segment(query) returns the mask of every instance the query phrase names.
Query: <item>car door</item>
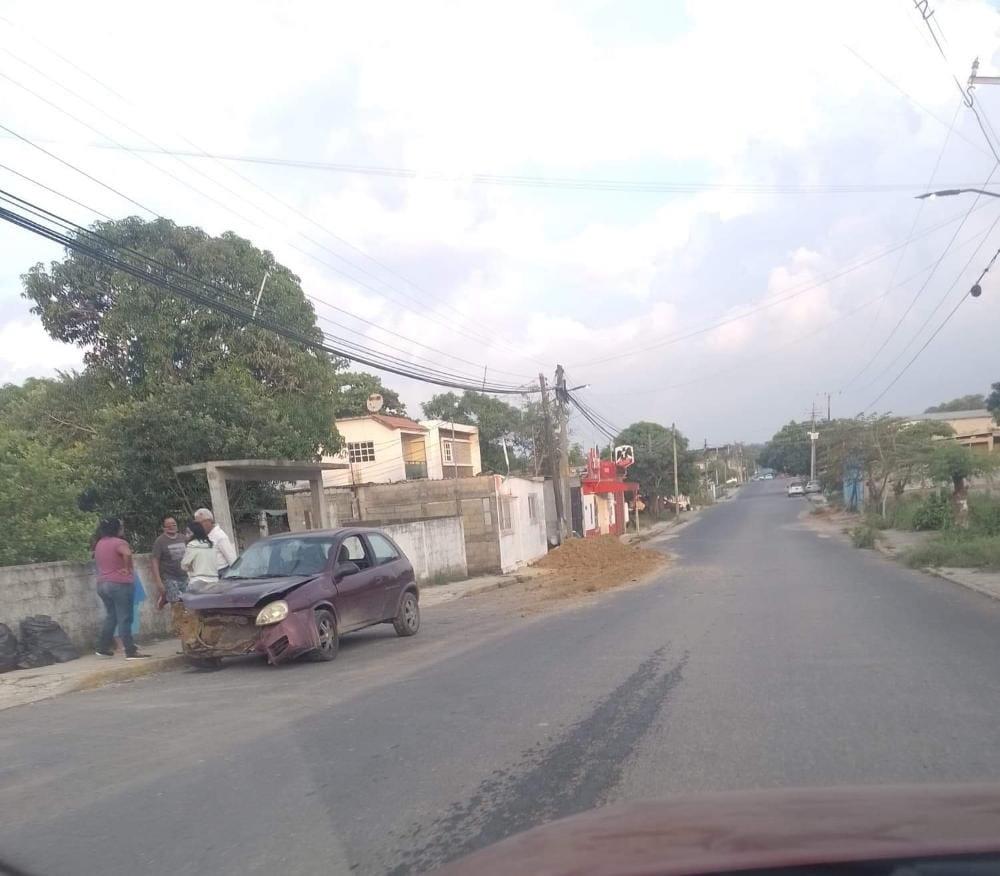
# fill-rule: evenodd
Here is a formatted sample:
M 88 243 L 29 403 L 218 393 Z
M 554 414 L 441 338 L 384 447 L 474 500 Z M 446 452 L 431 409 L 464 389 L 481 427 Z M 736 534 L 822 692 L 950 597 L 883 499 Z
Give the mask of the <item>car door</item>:
M 384 594 L 382 582 L 376 583 L 381 574 L 376 566 L 367 542 L 357 533 L 345 536 L 340 545 L 333 572 L 337 594 L 337 605 L 341 630 L 346 632 L 381 620 L 380 612 Z M 338 575 L 338 566 L 347 561 L 358 566 L 359 572 L 344 576 Z
M 379 573 L 376 578 L 376 586 L 381 586 L 382 594 L 378 608 L 380 619 L 387 619 L 395 615 L 398 599 L 404 585 L 408 579 L 409 564 L 394 543 L 381 532 L 365 533 L 369 548 Z

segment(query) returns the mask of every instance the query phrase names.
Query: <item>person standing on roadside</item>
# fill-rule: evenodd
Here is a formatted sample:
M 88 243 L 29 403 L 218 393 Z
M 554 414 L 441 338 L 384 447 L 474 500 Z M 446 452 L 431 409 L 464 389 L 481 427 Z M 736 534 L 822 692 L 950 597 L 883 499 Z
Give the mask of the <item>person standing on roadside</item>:
M 186 590 L 188 581 L 186 573 L 180 565 L 185 552 L 186 544 L 186 536 L 179 532 L 176 519 L 169 516 L 163 519 L 161 535 L 155 540 L 152 548 L 151 563 L 152 574 L 159 591 L 159 607 L 170 603 L 174 628 L 178 625 L 183 608 L 180 599 L 182 593 Z
M 194 520 L 202 526 L 215 550 L 218 571 L 232 564 L 237 559 L 238 554 L 235 546 L 227 533 L 215 523 L 213 512 L 207 508 L 199 508 L 194 515 Z
M 94 557 L 97 573 L 97 592 L 104 606 L 106 614 L 96 651 L 97 657 L 110 658 L 114 656 L 114 637 L 116 628 L 124 649 L 126 660 L 142 659 L 150 656 L 138 652 L 132 633 L 135 592 L 135 577 L 132 552 L 124 537 L 124 526 L 119 518 L 109 518 L 101 521 L 98 530 L 98 538 L 94 548 Z
M 187 528 L 190 534 L 181 563 L 182 568 L 189 577 L 189 589 L 193 592 L 209 590 L 219 581 L 217 558 L 217 547 L 213 545 L 203 525 L 197 521 L 190 521 Z

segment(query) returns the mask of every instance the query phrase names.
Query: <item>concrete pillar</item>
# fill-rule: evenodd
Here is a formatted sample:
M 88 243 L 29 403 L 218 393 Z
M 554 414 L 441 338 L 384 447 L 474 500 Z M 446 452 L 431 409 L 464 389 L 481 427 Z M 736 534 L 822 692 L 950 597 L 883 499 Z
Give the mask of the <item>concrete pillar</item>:
M 328 503 L 326 501 L 322 476 L 321 475 L 310 480 L 311 507 L 313 527 L 319 529 L 327 529 L 332 527 L 330 519 Z
M 229 501 L 225 477 L 213 466 L 209 466 L 205 469 L 211 498 L 213 515 L 216 522 L 236 545 L 236 534 Z

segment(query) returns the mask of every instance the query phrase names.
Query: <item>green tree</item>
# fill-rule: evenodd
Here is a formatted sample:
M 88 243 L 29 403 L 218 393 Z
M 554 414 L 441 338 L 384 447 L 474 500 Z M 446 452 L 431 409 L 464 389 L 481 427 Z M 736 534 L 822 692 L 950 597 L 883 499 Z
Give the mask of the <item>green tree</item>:
M 237 368 L 246 372 L 265 393 L 311 394 L 311 402 L 331 403 L 335 390 L 335 363 L 327 356 L 259 327 L 161 289 L 70 250 L 62 261 L 35 265 L 23 276 L 24 292 L 51 337 L 84 347 L 86 365 L 116 387 L 127 387 L 132 397 L 144 397 L 168 383 L 198 381 L 224 369 Z M 94 230 L 119 249 L 124 247 L 202 280 L 223 292 L 225 301 L 251 312 L 264 276 L 269 274 L 260 303 L 261 315 L 315 341 L 322 340 L 313 309 L 303 293 L 298 278 L 266 252 L 230 231 L 214 238 L 198 228 L 182 227 L 162 218 L 148 222 L 132 217 L 121 220 L 95 223 Z M 210 298 L 223 299 L 217 291 L 198 289 Z
M 986 399 L 983 394 L 969 394 L 927 408 L 923 413 L 937 413 L 961 411 L 978 410 L 986 407 Z
M 523 447 L 522 416 L 521 410 L 494 397 L 467 390 L 460 396 L 453 392 L 438 393 L 421 405 L 426 418 L 477 426 L 479 433 L 483 470 L 502 472 L 506 469 L 502 442 L 507 441 L 509 447 Z
M 1000 382 L 996 382 L 991 385 L 991 392 L 986 401 L 986 406 L 992 413 L 996 422 L 1000 425 Z
M 380 412 L 388 415 L 407 416 L 405 405 L 400 399 L 397 392 L 385 386 L 379 377 L 365 372 L 342 372 L 337 375 L 338 392 L 334 408 L 336 418 L 362 416 L 368 413 L 367 404 L 368 397 L 375 392 L 383 397 L 383 406 Z
M 86 481 L 86 460 L 82 458 L 79 450 L 67 449 L 55 451 L 25 433 L 3 428 L 0 432 L 0 503 L 4 509 L 5 531 L 0 543 L 0 565 L 9 565 L 64 560 L 82 560 L 87 558 L 90 539 L 96 527 L 97 515 L 81 511 L 76 503 Z
M 821 427 L 818 445 L 818 464 L 823 481 L 832 486 L 842 483 L 843 471 L 849 465 L 858 466 L 862 471 L 869 501 L 876 507 L 881 507 L 890 487 L 898 497 L 909 483 L 927 475 L 932 454 L 938 438 L 952 435 L 953 431 L 947 424 L 933 421 L 912 422 L 903 418 L 874 415 L 869 417 L 836 420 Z
M 807 475 L 810 470 L 810 440 L 808 435 L 810 424 L 792 421 L 781 428 L 765 445 L 758 458 L 758 462 L 761 466 L 792 475 Z
M 968 526 L 969 515 L 968 494 L 968 479 L 973 476 L 990 473 L 998 467 L 998 463 L 992 456 L 976 452 L 953 441 L 943 441 L 937 443 L 932 452 L 929 463 L 929 475 L 936 481 L 948 483 L 953 487 L 951 500 L 953 516 L 956 525 L 964 528 Z
M 674 495 L 673 472 L 673 446 L 671 429 L 655 422 L 639 421 L 625 428 L 615 439 L 615 445 L 630 445 L 634 448 L 635 462 L 627 471 L 628 478 L 639 483 L 644 496 L 651 499 L 655 508 L 657 499 Z M 699 477 L 693 456 L 688 449 L 688 441 L 678 430 L 677 435 L 678 472 L 679 490 L 683 495 L 697 492 Z
M 24 293 L 52 337 L 86 347 L 84 372 L 0 390 L 0 429 L 21 431 L 45 453 L 74 460 L 74 477 L 66 481 L 67 492 L 46 513 L 72 508 L 81 495 L 88 510 L 124 516 L 138 548 L 147 547 L 163 512 L 185 513 L 208 501 L 206 483 L 190 477 L 182 484 L 174 475 L 172 466 L 212 459 L 266 457 L 314 458 L 321 450 L 335 451 L 341 442 L 333 424 L 337 409 L 358 385 L 343 381 L 341 360 L 123 274 L 70 251 L 63 260 L 33 267 L 24 277 Z M 95 229 L 114 243 L 174 266 L 224 291 L 226 300 L 251 310 L 267 271 L 259 313 L 307 338 L 322 339 L 313 310 L 293 273 L 234 233 L 214 238 L 195 228 L 181 228 L 166 220 L 147 222 L 132 218 L 98 224 Z M 268 484 L 233 494 L 234 511 L 276 501 Z M 79 555 L 79 548 L 53 538 L 66 558 Z M 12 466 L 22 457 L 29 478 L 30 459 L 8 453 Z

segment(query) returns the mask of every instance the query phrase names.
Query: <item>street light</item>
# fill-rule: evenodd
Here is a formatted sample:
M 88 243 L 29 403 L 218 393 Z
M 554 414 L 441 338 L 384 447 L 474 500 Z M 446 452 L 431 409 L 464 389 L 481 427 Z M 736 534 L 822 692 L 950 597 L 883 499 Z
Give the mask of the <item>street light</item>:
M 982 189 L 974 188 L 962 188 L 960 189 L 949 189 L 926 193 L 915 196 L 916 199 L 934 199 L 938 197 L 952 196 L 967 193 L 977 193 L 977 194 L 1000 198 L 1000 193 Z

